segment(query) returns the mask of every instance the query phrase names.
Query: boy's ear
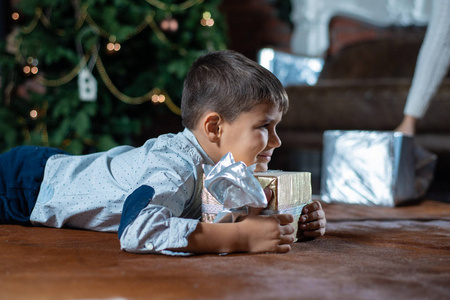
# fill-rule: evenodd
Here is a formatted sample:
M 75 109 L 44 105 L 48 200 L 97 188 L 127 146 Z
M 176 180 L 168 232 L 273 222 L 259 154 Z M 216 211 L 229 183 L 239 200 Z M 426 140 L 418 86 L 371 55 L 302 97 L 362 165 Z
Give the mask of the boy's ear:
M 217 143 L 220 139 L 221 133 L 220 126 L 221 128 L 222 119 L 220 115 L 218 113 L 214 112 L 209 112 L 203 119 L 203 128 L 206 135 L 209 141 L 213 143 Z

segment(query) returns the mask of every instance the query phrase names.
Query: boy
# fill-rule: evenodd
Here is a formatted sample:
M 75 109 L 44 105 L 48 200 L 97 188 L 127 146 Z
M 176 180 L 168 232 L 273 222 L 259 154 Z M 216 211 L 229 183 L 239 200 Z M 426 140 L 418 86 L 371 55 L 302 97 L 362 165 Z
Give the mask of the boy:
M 284 214 L 269 216 L 259 215 L 260 209 L 254 209 L 242 222 L 214 224 L 199 222 L 201 211 L 202 164 L 215 165 L 225 153 L 231 152 L 236 161 L 242 161 L 248 165 L 257 164 L 256 171 L 265 171 L 270 160 L 273 150 L 281 145 L 275 129 L 288 107 L 288 99 L 283 87 L 274 75 L 256 63 L 235 52 L 229 51 L 218 51 L 203 56 L 194 63 L 185 80 L 182 99 L 182 119 L 185 130 L 177 134 L 168 134 L 149 140 L 141 147 L 120 146 L 106 152 L 80 156 L 67 155 L 56 149 L 32 147 L 18 147 L 0 156 L 1 171 L 0 178 L 0 223 L 12 223 L 41 225 L 59 228 L 63 226 L 101 231 L 118 231 L 121 247 L 125 251 L 140 253 L 159 253 L 173 255 L 186 255 L 192 253 L 268 252 L 288 252 L 293 239 L 292 215 Z M 325 215 L 319 203 L 315 202 L 304 208 L 300 227 L 304 236 L 322 236 L 325 231 Z M 21 189 L 17 189 L 22 181 L 28 183 Z

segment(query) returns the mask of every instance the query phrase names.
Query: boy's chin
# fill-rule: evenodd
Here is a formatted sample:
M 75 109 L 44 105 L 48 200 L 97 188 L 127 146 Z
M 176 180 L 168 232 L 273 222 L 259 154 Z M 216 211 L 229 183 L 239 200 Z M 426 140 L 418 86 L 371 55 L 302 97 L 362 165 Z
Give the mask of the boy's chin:
M 255 172 L 264 172 L 268 170 L 268 165 L 265 163 L 257 163 L 256 165 Z

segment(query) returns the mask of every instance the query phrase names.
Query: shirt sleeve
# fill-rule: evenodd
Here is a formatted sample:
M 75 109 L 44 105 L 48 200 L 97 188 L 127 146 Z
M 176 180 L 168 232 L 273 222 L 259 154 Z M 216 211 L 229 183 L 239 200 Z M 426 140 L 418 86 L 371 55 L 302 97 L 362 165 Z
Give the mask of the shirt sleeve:
M 183 213 L 186 211 L 192 211 L 192 206 L 196 206 L 199 204 L 193 198 L 196 181 L 194 175 L 181 176 L 179 172 L 167 169 L 154 172 L 153 173 L 146 184 L 139 187 L 130 194 L 125 201 L 119 228 L 119 237 L 122 250 L 135 253 L 158 253 L 170 255 L 190 255 L 190 253 L 174 252 L 169 250 L 188 246 L 188 237 L 196 228 L 198 224 L 198 219 L 190 218 Z
M 413 116 L 417 118 L 422 118 L 426 112 L 432 99 L 442 82 L 448 70 L 450 63 L 450 18 L 448 17 L 450 13 L 450 1 L 444 0 L 434 0 L 432 6 L 432 10 L 430 20 L 425 37 L 418 56 L 415 72 L 404 110 L 404 114 Z
M 168 249 L 174 249 L 188 246 L 188 237 L 195 229 L 199 221 L 194 219 L 189 219 L 174 217 L 168 209 L 160 206 L 150 205 L 141 211 L 137 218 L 125 228 L 120 238 L 121 249 L 128 252 L 139 253 L 157 253 L 169 255 L 190 255 L 190 253 L 169 251 Z

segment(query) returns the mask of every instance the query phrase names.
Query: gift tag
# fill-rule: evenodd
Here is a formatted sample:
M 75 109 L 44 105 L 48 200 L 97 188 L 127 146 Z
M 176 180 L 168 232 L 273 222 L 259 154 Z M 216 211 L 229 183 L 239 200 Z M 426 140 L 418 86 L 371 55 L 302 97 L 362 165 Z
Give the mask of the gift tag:
M 97 99 L 97 81 L 90 71 L 87 67 L 82 68 L 82 69 L 78 75 L 78 86 L 79 96 L 81 101 L 96 101 Z

